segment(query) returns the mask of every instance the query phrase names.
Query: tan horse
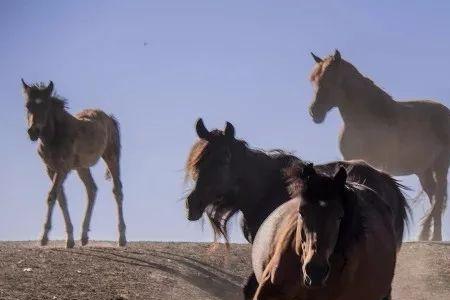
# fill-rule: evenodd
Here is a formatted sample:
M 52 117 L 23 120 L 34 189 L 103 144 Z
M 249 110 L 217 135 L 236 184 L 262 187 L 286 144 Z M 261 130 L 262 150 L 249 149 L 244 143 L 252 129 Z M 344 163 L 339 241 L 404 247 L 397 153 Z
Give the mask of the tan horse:
M 70 170 L 76 170 L 80 178 L 86 187 L 87 193 L 87 204 L 82 229 L 81 241 L 82 245 L 86 245 L 88 241 L 88 234 L 97 188 L 89 168 L 94 165 L 102 157 L 108 167 L 107 178 L 112 177 L 114 186 L 113 190 L 118 208 L 119 246 L 126 246 L 125 227 L 122 206 L 123 198 L 119 159 L 120 155 L 120 140 L 119 125 L 116 119 L 100 110 L 87 109 L 73 116 L 65 108 L 65 101 L 54 94 L 52 81 L 48 86 L 41 84 L 29 86 L 22 79 L 23 89 L 26 102 L 28 127 L 28 133 L 31 140 L 36 142 L 39 138 L 38 152 L 46 166 L 48 175 L 53 183 L 47 198 L 47 213 L 40 245 L 46 245 L 48 241 L 48 236 L 51 226 L 52 212 L 57 199 L 63 214 L 67 235 L 66 247 L 70 248 L 74 247 L 73 229 L 68 210 L 63 184 Z
M 374 166 L 396 176 L 416 174 L 431 203 L 431 207 L 424 218 L 422 230 L 419 236 L 419 240 L 428 240 L 430 236 L 431 221 L 433 220 L 433 229 L 432 240 L 442 240 L 441 225 L 442 214 L 445 210 L 447 198 L 447 174 L 450 163 L 450 110 L 442 104 L 431 101 L 419 101 L 397 102 L 368 78 L 363 76 L 353 65 L 342 59 L 340 53 L 336 50 L 335 54 L 324 59 L 318 57 L 312 54 L 316 62 L 311 77 L 315 92 L 313 101 L 310 107 L 310 113 L 315 123 L 322 123 L 328 111 L 335 107 L 339 109 L 344 122 L 340 137 L 340 150 L 345 160 L 362 159 Z
M 280 206 L 267 218 L 260 228 L 253 244 L 252 253 L 253 268 L 259 285 L 253 299 L 257 300 L 280 299 L 325 300 L 385 300 L 390 299 L 390 295 L 396 259 L 396 242 L 391 209 L 378 194 L 365 186 L 355 183 L 346 183 L 346 172 L 343 167 L 333 176 L 318 174 L 311 165 L 305 167 L 298 164 L 289 171 L 293 199 Z

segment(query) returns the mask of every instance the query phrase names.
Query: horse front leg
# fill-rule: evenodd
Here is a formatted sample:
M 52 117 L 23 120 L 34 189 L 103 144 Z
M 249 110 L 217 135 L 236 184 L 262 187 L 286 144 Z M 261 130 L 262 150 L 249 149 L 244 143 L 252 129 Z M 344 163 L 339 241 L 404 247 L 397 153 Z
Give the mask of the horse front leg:
M 66 248 L 73 248 L 75 245 L 73 234 L 73 225 L 72 225 L 68 209 L 67 200 L 65 195 L 63 186 L 61 186 L 57 199 L 62 212 L 65 224 L 66 230 L 67 239 L 66 240 Z
M 255 295 L 259 285 L 254 272 L 252 272 L 252 274 L 248 277 L 246 282 L 243 288 L 243 295 L 245 300 L 252 300 L 254 296 Z
M 67 175 L 67 172 L 55 172 L 49 171 L 49 175 L 52 179 L 52 186 L 48 194 L 47 199 L 47 210 L 43 229 L 43 233 L 40 240 L 40 244 L 43 246 L 47 245 L 49 240 L 48 235 L 51 229 L 51 222 L 53 210 L 57 197 L 60 192 L 61 187 Z

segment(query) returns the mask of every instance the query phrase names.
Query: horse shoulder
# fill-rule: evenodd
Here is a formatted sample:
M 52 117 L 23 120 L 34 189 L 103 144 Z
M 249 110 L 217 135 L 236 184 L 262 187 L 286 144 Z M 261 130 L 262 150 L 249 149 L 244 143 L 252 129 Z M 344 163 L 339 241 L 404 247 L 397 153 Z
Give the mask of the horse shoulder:
M 259 228 L 254 240 L 252 248 L 252 261 L 253 267 L 256 277 L 259 282 L 267 265 L 270 261 L 272 257 L 274 248 L 276 244 L 279 231 L 282 228 L 287 216 L 298 209 L 298 199 L 294 198 L 281 205 L 270 214 Z

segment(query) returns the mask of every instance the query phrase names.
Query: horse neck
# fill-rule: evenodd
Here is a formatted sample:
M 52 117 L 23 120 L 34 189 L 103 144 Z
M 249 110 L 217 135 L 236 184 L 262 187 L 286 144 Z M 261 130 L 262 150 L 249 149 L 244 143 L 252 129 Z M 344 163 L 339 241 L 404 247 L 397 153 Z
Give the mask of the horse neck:
M 52 109 L 51 114 L 48 119 L 46 126 L 43 129 L 40 138 L 43 145 L 46 146 L 54 145 L 56 141 L 61 141 L 62 137 L 66 136 L 70 130 L 71 125 L 75 118 L 68 112 L 63 108 L 56 108 L 56 107 Z
M 347 75 L 344 76 L 344 84 L 343 82 L 344 96 L 345 100 L 340 103 L 338 107 L 343 119 L 346 124 L 354 124 L 360 126 L 363 124 L 383 122 L 388 122 L 395 117 L 396 107 L 397 102 L 393 100 L 391 96 L 373 83 L 369 78 L 365 77 L 351 65 L 348 62 L 346 68 Z
M 241 199 L 239 208 L 247 222 L 252 237 L 254 237 L 258 229 L 267 216 L 277 207 L 289 199 L 289 195 L 286 186 L 281 170 L 282 169 L 281 162 L 277 159 L 263 153 L 249 152 L 244 157 L 245 164 L 242 164 L 240 171 L 242 175 L 240 181 L 239 198 Z

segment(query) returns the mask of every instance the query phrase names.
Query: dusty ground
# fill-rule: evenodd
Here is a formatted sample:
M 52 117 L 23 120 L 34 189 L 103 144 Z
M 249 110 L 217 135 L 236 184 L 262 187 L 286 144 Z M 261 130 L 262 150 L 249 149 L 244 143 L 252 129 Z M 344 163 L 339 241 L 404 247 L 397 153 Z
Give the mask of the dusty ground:
M 0 299 L 182 299 L 238 299 L 240 287 L 250 269 L 249 245 L 232 245 L 231 252 L 227 258 L 222 247 L 211 254 L 208 244 L 180 243 L 156 243 L 148 242 L 130 243 L 128 247 L 123 249 L 116 248 L 114 244 L 106 242 L 92 242 L 88 247 L 65 250 L 61 241 L 44 248 L 38 247 L 36 242 L 2 242 L 0 246 Z M 400 254 L 394 286 L 394 300 L 438 300 L 450 299 L 450 244 L 426 243 L 406 243 Z

